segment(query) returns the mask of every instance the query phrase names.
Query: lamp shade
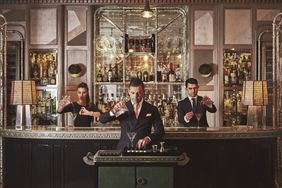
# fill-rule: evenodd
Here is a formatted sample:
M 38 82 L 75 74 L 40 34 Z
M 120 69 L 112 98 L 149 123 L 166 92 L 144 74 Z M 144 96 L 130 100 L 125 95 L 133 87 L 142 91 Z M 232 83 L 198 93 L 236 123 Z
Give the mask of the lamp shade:
M 12 81 L 11 96 L 10 104 L 15 105 L 24 105 L 35 104 L 37 103 L 36 98 L 36 86 L 35 81 L 27 80 L 15 80 L 17 81 Z
M 245 105 L 256 106 L 264 106 L 268 105 L 268 98 L 267 85 L 267 81 L 263 80 L 259 80 L 257 81 L 244 81 L 243 84 L 242 103 Z
M 142 17 L 147 18 L 151 18 L 153 16 L 153 12 L 151 8 L 150 10 L 150 5 L 149 0 L 146 0 L 144 9 L 143 10 L 141 13 Z

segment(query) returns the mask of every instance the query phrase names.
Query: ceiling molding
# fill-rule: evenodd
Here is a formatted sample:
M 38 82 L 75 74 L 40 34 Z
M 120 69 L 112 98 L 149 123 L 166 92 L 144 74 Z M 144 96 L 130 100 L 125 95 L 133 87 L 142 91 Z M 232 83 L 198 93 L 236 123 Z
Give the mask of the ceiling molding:
M 48 4 L 76 4 L 103 5 L 117 5 L 140 4 L 144 4 L 146 0 L 0 0 L 0 4 L 10 5 L 13 4 L 29 4 L 34 5 L 39 4 L 37 5 Z M 281 0 L 150 0 L 151 5 L 159 5 L 180 4 L 246 4 L 244 3 L 253 4 L 282 4 Z

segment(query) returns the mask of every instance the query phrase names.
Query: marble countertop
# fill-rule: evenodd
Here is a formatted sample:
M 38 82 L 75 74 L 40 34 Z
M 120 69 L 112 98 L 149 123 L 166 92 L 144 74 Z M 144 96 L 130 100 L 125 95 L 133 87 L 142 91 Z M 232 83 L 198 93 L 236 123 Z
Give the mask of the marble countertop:
M 29 130 L 25 129 L 21 130 L 17 130 L 13 127 L 8 127 L 4 129 L 0 129 L 0 135 L 3 137 L 13 138 L 32 139 L 95 139 L 99 140 L 110 139 L 119 139 L 120 135 L 120 129 L 118 126 L 112 127 L 70 127 L 46 126 L 38 126 Z M 256 128 L 245 126 L 237 126 L 233 127 L 208 128 L 184 127 L 165 127 L 165 139 L 233 139 L 256 138 L 262 138 L 277 137 L 282 136 L 282 128 L 274 128 L 270 127 L 262 128 Z

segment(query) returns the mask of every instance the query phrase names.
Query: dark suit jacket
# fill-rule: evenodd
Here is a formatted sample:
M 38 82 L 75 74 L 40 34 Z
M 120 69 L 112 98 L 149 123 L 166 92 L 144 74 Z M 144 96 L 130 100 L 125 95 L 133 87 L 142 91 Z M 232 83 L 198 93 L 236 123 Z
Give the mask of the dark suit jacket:
M 190 101 L 188 97 L 187 97 L 181 101 L 178 102 L 177 110 L 178 116 L 178 121 L 185 126 L 197 126 L 198 123 L 196 118 L 195 115 L 190 120 L 188 123 L 185 122 L 184 117 L 186 113 L 193 111 L 191 102 Z M 206 117 L 206 112 L 215 113 L 217 110 L 215 106 L 213 104 L 212 108 L 210 108 L 204 105 L 202 105 L 203 109 L 203 114 L 201 118 L 199 123 L 200 127 L 208 127 L 208 123 Z M 197 96 L 197 105 L 200 105 L 201 100 L 202 102 L 203 97 L 199 96 Z
M 130 142 L 128 138 L 126 132 L 130 131 L 138 132 L 137 133 L 134 140 L 134 146 L 137 144 L 138 140 L 148 136 L 151 138 L 152 143 L 156 142 L 160 140 L 164 134 L 164 129 L 162 121 L 159 113 L 157 107 L 154 106 L 144 101 L 143 102 L 141 109 L 139 113 L 138 119 L 136 119 L 134 112 L 132 103 L 130 101 L 126 103 L 126 105 L 129 110 L 129 111 L 123 114 L 116 118 L 115 116 L 110 116 L 109 112 L 104 113 L 100 116 L 99 120 L 101 123 L 105 123 L 117 119 L 120 121 L 121 135 L 117 148 L 123 150 L 128 146 Z M 154 127 L 154 131 L 152 132 L 151 133 L 152 126 Z

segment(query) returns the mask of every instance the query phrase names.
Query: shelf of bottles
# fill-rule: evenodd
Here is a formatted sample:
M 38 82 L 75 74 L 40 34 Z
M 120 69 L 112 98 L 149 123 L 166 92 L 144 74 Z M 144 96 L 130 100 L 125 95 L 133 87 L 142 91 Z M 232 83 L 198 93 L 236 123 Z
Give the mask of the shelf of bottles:
M 30 78 L 36 82 L 37 90 L 37 104 L 31 106 L 32 122 L 33 125 L 55 125 L 57 122 L 56 108 L 57 90 L 57 50 L 51 49 L 47 49 L 41 50 L 35 49 L 29 51 L 29 58 Z
M 243 125 L 247 125 L 247 106 L 242 105 L 241 101 L 242 97 L 242 89 L 243 81 L 251 79 L 252 61 L 251 50 L 225 50 L 224 53 L 223 66 L 224 78 L 224 116 L 223 118 L 224 122 L 224 126 Z
M 186 25 L 186 17 L 180 9 L 166 8 L 158 10 L 156 14 L 150 19 L 146 19 L 139 16 L 142 9 L 134 8 L 126 8 L 122 9 L 108 8 L 104 7 L 97 11 L 97 19 L 94 38 L 95 70 L 94 85 L 94 99 L 98 106 L 103 111 L 107 111 L 111 109 L 115 103 L 123 99 L 128 100 L 128 86 L 131 78 L 136 77 L 142 80 L 145 84 L 145 100 L 158 108 L 166 126 L 177 126 L 176 106 L 178 101 L 183 98 L 183 90 L 185 75 L 185 48 L 186 46 L 184 42 Z M 173 37 L 170 33 L 174 33 Z

